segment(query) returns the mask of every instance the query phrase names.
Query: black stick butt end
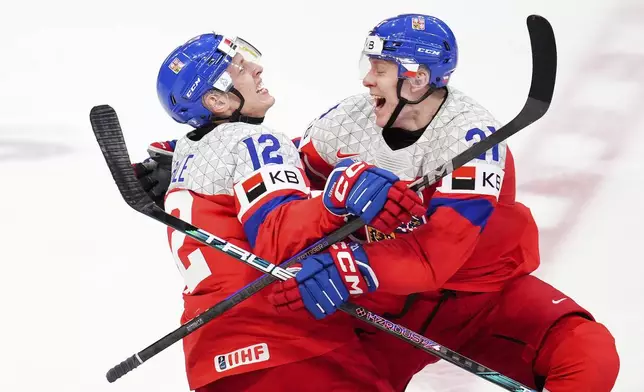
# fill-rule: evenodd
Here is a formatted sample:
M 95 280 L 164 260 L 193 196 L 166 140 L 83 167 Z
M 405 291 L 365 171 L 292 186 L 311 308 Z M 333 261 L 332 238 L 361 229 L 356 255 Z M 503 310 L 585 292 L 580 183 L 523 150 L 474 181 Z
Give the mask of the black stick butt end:
M 108 371 L 106 375 L 108 382 L 112 383 L 124 375 L 133 370 L 142 363 L 137 359 L 136 355 L 134 355 L 117 365 L 113 368 Z

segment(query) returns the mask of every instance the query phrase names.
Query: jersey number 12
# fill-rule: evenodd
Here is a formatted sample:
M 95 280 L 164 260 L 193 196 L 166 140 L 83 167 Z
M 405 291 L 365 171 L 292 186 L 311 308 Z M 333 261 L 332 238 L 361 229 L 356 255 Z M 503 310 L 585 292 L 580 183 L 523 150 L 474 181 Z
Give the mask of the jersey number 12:
M 274 136 L 270 134 L 261 134 L 258 139 L 259 146 L 262 148 L 262 160 L 264 165 L 272 163 L 275 164 L 283 164 L 283 157 L 276 153 L 279 150 L 280 146 L 279 140 Z M 243 140 L 247 147 L 253 166 L 254 171 L 258 169 L 263 165 L 260 162 L 254 139 L 250 137 Z

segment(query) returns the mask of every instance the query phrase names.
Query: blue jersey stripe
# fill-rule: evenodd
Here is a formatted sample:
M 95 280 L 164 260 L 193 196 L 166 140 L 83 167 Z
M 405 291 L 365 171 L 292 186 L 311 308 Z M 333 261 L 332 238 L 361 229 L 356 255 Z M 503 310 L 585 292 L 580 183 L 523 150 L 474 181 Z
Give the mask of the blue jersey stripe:
M 306 199 L 306 197 L 302 195 L 287 195 L 285 196 L 278 196 L 265 203 L 254 212 L 246 221 L 243 226 L 244 231 L 252 248 L 256 247 L 255 246 L 259 228 L 264 221 L 267 215 L 273 210 L 283 204 L 293 201 Z
M 492 202 L 486 199 L 479 198 L 475 199 L 436 198 L 432 198 L 430 204 L 427 215 L 429 216 L 433 214 L 438 207 L 447 207 L 452 209 L 469 221 L 472 225 L 480 227 L 482 231 L 494 209 Z

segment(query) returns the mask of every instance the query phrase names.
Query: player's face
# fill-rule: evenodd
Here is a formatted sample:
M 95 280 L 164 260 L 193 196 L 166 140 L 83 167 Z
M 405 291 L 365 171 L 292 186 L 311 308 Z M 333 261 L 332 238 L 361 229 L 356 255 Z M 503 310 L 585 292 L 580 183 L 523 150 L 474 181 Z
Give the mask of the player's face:
M 241 93 L 245 101 L 242 110 L 242 114 L 259 117 L 263 117 L 269 109 L 275 102 L 275 98 L 269 94 L 269 91 L 263 87 L 262 76 L 263 68 L 258 64 L 250 61 L 246 61 L 239 53 L 233 59 L 227 70 L 231 76 L 233 82 L 233 86 Z
M 398 65 L 394 62 L 377 59 L 370 59 L 370 68 L 363 80 L 363 85 L 369 89 L 375 105 L 376 124 L 381 127 L 385 126 L 398 103 L 397 91 L 398 73 Z

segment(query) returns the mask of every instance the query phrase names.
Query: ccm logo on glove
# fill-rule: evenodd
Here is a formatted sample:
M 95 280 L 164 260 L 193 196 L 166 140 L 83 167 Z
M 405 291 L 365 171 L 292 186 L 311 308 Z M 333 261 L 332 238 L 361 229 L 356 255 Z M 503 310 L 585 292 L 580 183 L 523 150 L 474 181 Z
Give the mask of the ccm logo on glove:
M 346 286 L 349 290 L 349 294 L 354 295 L 359 295 L 364 293 L 368 289 L 365 284 L 365 281 L 357 274 L 359 274 L 353 253 L 349 250 L 346 243 L 342 242 L 341 244 L 333 244 L 330 252 L 337 261 L 343 273 L 342 275 L 346 284 Z
M 345 200 L 349 185 L 348 179 L 350 179 L 361 173 L 361 170 L 366 166 L 365 162 L 356 162 L 347 168 L 344 172 L 345 175 L 341 176 L 338 181 L 334 190 L 334 195 L 336 199 L 340 202 L 344 202 Z
M 413 216 L 423 216 L 426 210 L 420 197 L 395 175 L 391 172 L 354 159 L 346 159 L 338 163 L 330 175 L 325 187 L 323 198 L 323 202 L 328 211 L 335 215 L 343 216 L 349 214 L 360 217 L 367 224 L 386 234 L 392 233 L 397 227 L 410 221 Z

